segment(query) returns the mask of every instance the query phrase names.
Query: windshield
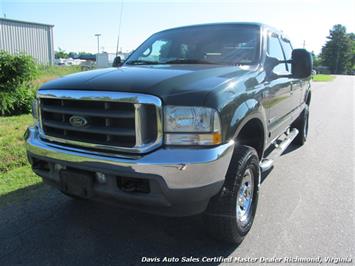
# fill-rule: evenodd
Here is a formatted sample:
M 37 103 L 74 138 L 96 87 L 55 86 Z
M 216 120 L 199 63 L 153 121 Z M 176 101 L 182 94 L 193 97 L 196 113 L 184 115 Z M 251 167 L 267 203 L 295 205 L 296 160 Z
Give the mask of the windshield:
M 259 27 L 252 25 L 223 24 L 221 25 L 209 25 L 188 27 L 164 31 L 153 35 L 148 39 L 130 56 L 126 62 L 127 65 L 152 64 L 218 64 L 227 65 L 254 64 L 258 62 L 259 54 L 260 40 Z

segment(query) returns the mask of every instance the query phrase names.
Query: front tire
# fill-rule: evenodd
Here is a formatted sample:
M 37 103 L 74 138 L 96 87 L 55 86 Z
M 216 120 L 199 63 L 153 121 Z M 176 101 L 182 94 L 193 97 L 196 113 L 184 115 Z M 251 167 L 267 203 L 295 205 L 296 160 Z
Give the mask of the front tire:
M 207 222 L 207 229 L 211 236 L 219 240 L 235 244 L 240 244 L 251 228 L 256 211 L 258 199 L 259 177 L 260 172 L 258 156 L 256 150 L 248 146 L 240 146 L 235 149 L 227 174 L 225 182 L 220 192 L 210 200 L 208 207 L 205 213 L 205 217 Z

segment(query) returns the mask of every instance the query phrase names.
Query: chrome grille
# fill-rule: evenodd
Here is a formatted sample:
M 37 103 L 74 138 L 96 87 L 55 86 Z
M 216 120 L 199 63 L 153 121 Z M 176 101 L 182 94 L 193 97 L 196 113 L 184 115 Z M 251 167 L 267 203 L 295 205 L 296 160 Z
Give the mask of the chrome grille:
M 40 109 L 40 125 L 41 137 L 47 141 L 64 144 L 69 147 L 85 147 L 91 150 L 100 150 L 137 153 L 147 152 L 161 145 L 162 141 L 161 110 L 161 102 L 159 98 L 150 95 L 130 93 L 99 91 L 45 90 L 38 91 L 38 97 Z M 73 123 L 73 118 L 82 122 L 78 124 Z

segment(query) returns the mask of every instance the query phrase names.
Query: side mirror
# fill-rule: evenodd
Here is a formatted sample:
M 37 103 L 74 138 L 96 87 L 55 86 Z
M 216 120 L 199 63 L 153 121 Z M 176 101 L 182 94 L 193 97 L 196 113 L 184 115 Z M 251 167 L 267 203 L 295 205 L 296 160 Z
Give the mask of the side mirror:
M 113 63 L 112 62 L 112 67 L 117 67 L 121 66 L 122 62 L 122 60 L 120 56 L 116 56 L 118 57 L 115 57 Z
M 264 69 L 265 67 L 266 72 L 270 73 L 275 67 L 276 66 L 284 61 L 279 61 L 278 59 L 273 57 L 267 56 L 265 60 Z
M 279 61 L 278 59 L 273 57 L 267 56 L 265 60 L 264 67 L 265 70 L 267 75 L 267 79 L 272 80 L 279 78 L 280 76 L 274 73 L 273 70 L 275 67 L 281 63 L 283 63 L 283 61 Z
M 292 76 L 295 78 L 307 78 L 311 76 L 312 74 L 313 63 L 311 54 L 306 50 L 304 49 L 294 49 L 292 52 L 292 58 L 291 62 Z

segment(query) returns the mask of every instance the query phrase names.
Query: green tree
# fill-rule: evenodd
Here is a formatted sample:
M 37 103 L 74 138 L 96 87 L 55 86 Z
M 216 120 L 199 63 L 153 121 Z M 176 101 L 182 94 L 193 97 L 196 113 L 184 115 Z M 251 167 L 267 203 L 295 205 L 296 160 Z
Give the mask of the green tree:
M 352 71 L 355 71 L 355 35 L 354 33 L 350 33 L 349 36 L 352 42 L 352 58 L 351 62 L 352 66 Z
M 352 43 L 351 34 L 347 34 L 345 26 L 338 24 L 333 26 L 327 38 L 328 40 L 322 48 L 321 55 L 322 65 L 329 67 L 331 73 L 336 74 L 345 74 L 350 73 L 353 66 L 353 60 Z
M 68 53 L 64 52 L 66 51 L 60 48 L 58 48 L 58 51 L 55 51 L 55 57 L 56 59 L 63 58 L 68 58 Z
M 320 57 L 315 54 L 313 50 L 311 53 L 313 61 L 313 66 L 316 67 L 320 66 L 321 65 L 320 61 Z
M 78 56 L 78 53 L 74 52 L 69 52 L 68 55 L 69 58 L 74 58 L 72 59 L 78 58 L 79 54 Z

